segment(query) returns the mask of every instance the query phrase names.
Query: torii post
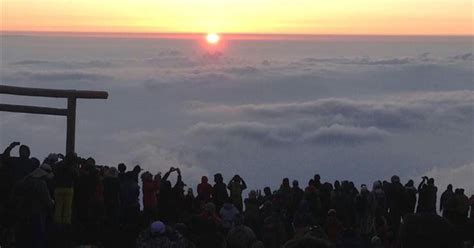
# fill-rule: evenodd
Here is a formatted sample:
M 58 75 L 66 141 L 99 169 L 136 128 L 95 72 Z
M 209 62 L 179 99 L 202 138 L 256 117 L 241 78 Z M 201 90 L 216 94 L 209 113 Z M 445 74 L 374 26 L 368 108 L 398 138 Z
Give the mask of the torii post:
M 108 99 L 108 93 L 104 91 L 65 90 L 22 87 L 0 85 L 0 94 L 5 94 L 27 96 L 61 98 L 67 98 L 67 109 L 33 106 L 5 104 L 0 104 L 0 111 L 36 114 L 51 115 L 66 116 L 67 118 L 66 153 L 67 154 L 75 152 L 75 140 L 76 118 L 76 105 L 77 99 Z

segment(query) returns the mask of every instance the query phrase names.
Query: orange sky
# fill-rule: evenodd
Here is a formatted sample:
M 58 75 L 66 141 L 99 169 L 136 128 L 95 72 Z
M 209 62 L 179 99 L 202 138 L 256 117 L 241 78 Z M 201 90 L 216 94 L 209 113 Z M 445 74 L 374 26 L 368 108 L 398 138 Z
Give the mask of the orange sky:
M 210 32 L 225 33 L 297 34 L 336 34 L 415 35 L 473 35 L 473 0 L 303 0 L 170 0 L 166 1 L 154 0 L 0 0 L 2 8 L 1 31 L 57 31 L 80 32 L 123 32 L 206 33 Z

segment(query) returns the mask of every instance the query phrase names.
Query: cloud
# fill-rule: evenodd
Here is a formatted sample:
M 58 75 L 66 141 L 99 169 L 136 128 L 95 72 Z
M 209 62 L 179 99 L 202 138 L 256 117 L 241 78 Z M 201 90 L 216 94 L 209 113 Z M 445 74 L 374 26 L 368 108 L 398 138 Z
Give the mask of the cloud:
M 474 60 L 474 57 L 472 53 L 467 53 L 463 54 L 457 55 L 453 57 L 455 60 L 470 61 Z
M 301 60 L 304 63 L 314 64 L 317 63 L 327 63 L 353 65 L 402 65 L 412 63 L 417 60 L 414 58 L 394 58 L 380 59 L 376 59 L 368 57 L 361 58 L 305 58 Z
M 353 145 L 358 144 L 366 142 L 377 141 L 381 141 L 389 135 L 389 133 L 383 130 L 373 127 L 364 128 L 354 127 L 349 127 L 336 124 L 328 127 L 323 127 L 312 133 L 308 134 L 304 137 L 304 141 L 309 143 L 326 144 L 330 144 Z
M 261 119 L 274 119 L 285 120 L 299 118 L 322 118 L 329 122 L 343 123 L 366 127 L 371 126 L 382 128 L 409 128 L 422 122 L 435 121 L 439 124 L 449 120 L 464 123 L 472 123 L 474 111 L 474 91 L 437 92 L 417 93 L 390 97 L 386 100 L 355 100 L 344 98 L 325 98 L 312 101 L 288 103 L 229 105 L 213 105 L 202 103 L 194 103 L 189 111 L 194 114 L 234 115 L 239 114 Z
M 210 124 L 206 123 L 199 123 L 190 127 L 187 131 L 187 133 L 192 135 L 226 139 L 231 138 L 239 138 L 254 141 L 266 145 L 279 145 L 292 142 L 293 141 L 291 137 L 285 137 L 290 135 L 286 134 L 283 128 L 263 124 L 254 122 L 238 122 L 236 123 Z
M 3 80 L 6 82 L 16 82 L 14 83 L 23 82 L 52 82 L 75 81 L 98 82 L 112 80 L 113 77 L 99 73 L 95 73 L 74 71 L 42 72 L 21 71 L 19 72 L 9 73 L 3 76 Z
M 409 56 L 399 55 L 387 56 L 353 57 L 349 54 L 344 57 L 318 57 L 318 53 L 302 46 L 304 53 L 283 48 L 278 44 L 265 44 L 269 49 L 257 54 L 235 46 L 226 53 L 202 53 L 189 46 L 155 40 L 152 46 L 139 42 L 124 47 L 120 51 L 105 44 L 101 53 L 96 53 L 94 48 L 67 52 L 78 56 L 65 57 L 62 51 L 48 50 L 43 53 L 10 51 L 1 70 L 2 82 L 36 87 L 71 88 L 72 83 L 78 88 L 109 90 L 110 98 L 105 102 L 83 101 L 78 105 L 77 148 L 80 155 L 96 157 L 98 162 L 114 165 L 123 161 L 130 165 L 138 163 L 154 173 L 165 170 L 172 166 L 182 166 L 186 182 L 198 181 L 200 176 L 221 172 L 228 177 L 237 172 L 247 179 L 250 187 L 277 186 L 279 179 L 285 177 L 307 180 L 308 176 L 318 172 L 328 181 L 342 178 L 367 183 L 396 174 L 406 178 L 430 170 L 434 165 L 442 171 L 452 165 L 464 164 L 472 160 L 472 127 L 474 115 L 472 81 L 472 54 L 467 53 L 443 58 L 428 54 Z M 54 129 L 47 129 L 49 123 L 34 119 L 5 118 L 2 114 L 0 121 L 2 134 L 0 144 L 6 146 L 12 140 L 26 141 L 32 145 L 32 151 L 45 155 L 54 150 L 64 150 L 64 119 L 59 119 Z M 35 129 L 29 129 L 29 123 L 35 123 Z
M 225 72 L 232 73 L 232 74 L 245 75 L 251 75 L 256 74 L 260 72 L 260 70 L 255 67 L 251 66 L 245 66 L 243 67 L 232 67 L 225 69 Z
M 198 123 L 187 130 L 187 133 L 197 136 L 222 140 L 226 142 L 232 142 L 231 138 L 235 138 L 254 141 L 265 146 L 285 145 L 290 146 L 305 144 L 332 145 L 354 145 L 369 142 L 381 141 L 390 134 L 383 130 L 373 127 L 364 128 L 338 125 L 337 124 L 326 127 L 318 127 L 317 125 L 307 126 L 295 124 L 293 125 L 271 125 L 254 122 L 236 122 L 234 123 L 213 124 L 203 123 Z
M 70 70 L 75 69 L 73 70 L 81 69 L 100 68 L 102 69 L 107 68 L 111 68 L 116 66 L 115 62 L 100 60 L 93 60 L 85 62 L 81 62 L 77 61 L 76 62 L 70 61 L 60 61 L 38 60 L 24 60 L 16 62 L 9 64 L 15 66 L 20 66 L 36 68 L 53 69 L 63 69 Z
M 165 130 L 157 129 L 151 130 L 134 130 L 120 131 L 115 133 L 108 138 L 111 142 L 115 142 L 123 144 L 120 154 L 117 156 L 103 158 L 109 161 L 121 161 L 131 166 L 138 164 L 143 168 L 155 174 L 159 172 L 165 173 L 171 167 L 181 168 L 185 178 L 191 182 L 196 183 L 200 181 L 201 176 L 205 175 L 209 176 L 211 174 L 204 168 L 196 166 L 195 161 L 184 152 L 174 138 L 169 136 Z

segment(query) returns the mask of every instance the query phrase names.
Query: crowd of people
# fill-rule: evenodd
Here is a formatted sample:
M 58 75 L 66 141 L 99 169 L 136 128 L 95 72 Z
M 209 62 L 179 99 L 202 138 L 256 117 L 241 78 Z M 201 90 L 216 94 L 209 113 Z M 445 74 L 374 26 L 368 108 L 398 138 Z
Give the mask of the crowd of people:
M 43 161 L 30 157 L 30 147 L 14 142 L 0 156 L 0 247 L 72 247 L 87 245 L 95 247 L 180 248 L 267 248 L 324 247 L 349 248 L 444 247 L 448 248 L 472 247 L 474 239 L 474 196 L 468 197 L 462 188 L 455 189 L 450 184 L 443 193 L 438 191 L 433 178 L 423 177 L 417 188 L 412 179 L 403 185 L 398 176 L 392 176 L 389 181 L 376 181 L 370 186 L 363 184 L 358 187 L 349 181 L 323 182 L 317 173 L 303 186 L 297 180 L 283 179 L 278 190 L 265 187 L 263 191 L 247 189 L 246 181 L 236 174 L 227 183 L 223 175 L 218 173 L 213 176 L 213 185 L 205 175 L 195 190 L 184 183 L 179 168 L 171 168 L 162 174 L 145 172 L 137 165 L 131 169 L 122 163 L 117 166 L 98 166 L 93 158 L 81 158 L 74 154 L 50 154 Z M 12 150 L 19 145 L 19 156 L 12 156 Z

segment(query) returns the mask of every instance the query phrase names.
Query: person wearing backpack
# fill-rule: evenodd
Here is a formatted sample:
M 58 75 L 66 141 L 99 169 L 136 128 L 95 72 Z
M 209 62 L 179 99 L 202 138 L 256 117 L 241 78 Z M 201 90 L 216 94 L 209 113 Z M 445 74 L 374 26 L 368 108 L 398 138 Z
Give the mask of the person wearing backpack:
M 46 242 L 45 223 L 47 216 L 52 214 L 54 203 L 51 197 L 46 181 L 51 179 L 54 177 L 51 166 L 47 164 L 43 164 L 28 175 L 15 186 L 14 193 L 15 204 L 17 213 L 17 218 L 16 247 L 23 248 L 41 248 L 46 247 Z

